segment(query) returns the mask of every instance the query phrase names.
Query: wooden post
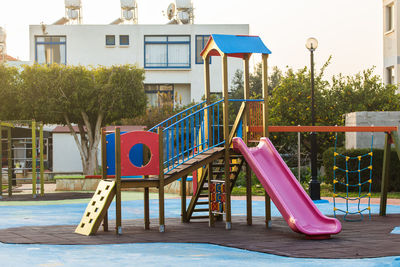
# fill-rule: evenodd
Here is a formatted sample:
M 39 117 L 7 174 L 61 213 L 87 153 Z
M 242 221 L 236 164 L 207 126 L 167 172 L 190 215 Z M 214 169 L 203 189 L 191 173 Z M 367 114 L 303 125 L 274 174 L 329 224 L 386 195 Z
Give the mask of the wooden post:
M 144 214 L 145 230 L 149 230 L 150 228 L 150 222 L 149 205 L 149 189 L 150 188 L 146 187 L 144 189 Z
M 229 105 L 228 98 L 229 100 L 228 91 L 228 76 L 227 55 L 223 53 L 222 58 L 222 77 L 223 99 L 224 97 L 223 106 L 223 129 L 225 142 L 224 147 L 225 148 L 224 155 L 224 163 L 225 181 L 226 203 L 225 201 L 226 224 L 226 229 L 229 230 L 232 228 L 231 215 L 231 196 L 230 165 L 230 158 L 229 151 L 230 147 L 229 140 Z
M 212 211 L 211 193 L 211 189 L 210 188 L 214 174 L 213 173 L 213 166 L 211 162 L 209 165 L 208 163 L 208 179 L 207 177 L 208 188 L 209 212 L 209 227 L 214 227 L 215 225 L 215 219 L 214 215 Z
M 383 161 L 382 176 L 381 191 L 380 206 L 380 210 L 379 215 L 382 216 L 386 216 L 387 195 L 389 180 L 389 174 L 390 162 L 391 150 L 390 137 L 390 133 L 386 133 L 385 137 L 384 156 Z
M 116 234 L 122 234 L 122 225 L 121 204 L 121 145 L 120 132 L 120 128 L 117 127 L 115 130 L 115 178 L 116 184 L 115 188 L 116 192 Z
M 263 54 L 262 57 L 262 80 L 263 98 L 264 102 L 263 103 L 263 136 L 265 137 L 269 137 L 268 124 L 269 117 L 268 106 L 268 100 L 269 96 L 268 91 L 268 58 L 268 54 Z M 266 191 L 265 192 L 265 214 L 266 228 L 270 227 L 271 219 L 271 205 L 270 198 Z
M 1 121 L 0 123 L 0 199 L 2 199 L 3 184 L 2 179 L 2 169 L 3 163 L 2 146 L 2 130 Z
M 161 232 L 165 232 L 165 223 L 164 204 L 164 159 L 163 138 L 163 132 L 161 126 L 160 128 L 159 126 L 157 131 L 159 136 L 159 231 Z
M 105 130 L 103 127 L 101 130 L 101 156 L 102 176 L 102 180 L 106 180 L 107 178 L 107 167 L 108 169 L 107 162 L 107 149 L 106 151 L 107 144 Z M 105 214 L 103 220 L 103 231 L 108 232 L 108 208 L 105 212 Z
M 252 226 L 252 189 L 251 174 L 251 170 L 249 165 L 246 161 L 245 165 L 246 183 L 246 208 L 247 224 Z M 249 63 L 250 55 L 246 54 L 244 57 L 244 99 L 246 100 L 250 99 L 250 92 L 249 69 Z M 249 115 L 249 104 L 245 101 L 245 113 L 243 117 L 243 139 L 246 145 L 248 145 L 248 137 Z
M 33 198 L 36 198 L 36 185 L 37 181 L 36 164 L 37 157 L 36 152 L 36 121 L 34 120 L 32 120 L 32 192 Z
M 210 95 L 210 70 L 209 65 L 210 59 L 209 55 L 204 58 L 204 74 L 205 90 L 206 106 L 209 106 L 211 102 Z M 212 131 L 213 131 L 211 121 L 212 123 L 212 117 L 211 119 L 212 114 L 210 109 L 205 109 L 204 118 L 207 126 L 205 130 L 205 139 L 209 141 L 208 146 L 209 147 L 213 146 Z
M 394 131 L 392 132 L 391 133 L 391 138 L 394 144 L 396 152 L 398 156 L 399 160 L 400 160 L 400 142 L 399 138 L 398 131 Z
M 107 161 L 107 145 L 105 129 L 103 127 L 101 130 L 101 155 L 102 173 L 102 179 L 105 180 L 107 179 L 107 168 L 108 170 Z
M 43 130 L 43 124 L 41 121 L 40 126 L 39 138 L 40 146 L 40 195 L 43 196 L 44 196 L 44 157 L 44 149 Z
M 12 158 L 12 137 L 11 128 L 10 126 L 7 130 L 8 135 L 7 140 L 7 146 L 8 152 L 7 150 L 8 158 L 8 195 L 11 196 L 12 196 L 12 173 L 13 169 Z
M 150 228 L 150 215 L 149 196 L 149 187 L 145 187 L 144 190 L 144 228 L 145 230 L 149 230 Z M 144 147 L 143 148 L 143 165 L 145 165 L 150 159 L 149 150 Z M 143 179 L 147 179 L 149 175 L 145 175 Z
M 186 222 L 186 185 L 187 177 L 185 174 L 185 176 L 181 178 L 180 190 L 181 196 L 181 222 Z

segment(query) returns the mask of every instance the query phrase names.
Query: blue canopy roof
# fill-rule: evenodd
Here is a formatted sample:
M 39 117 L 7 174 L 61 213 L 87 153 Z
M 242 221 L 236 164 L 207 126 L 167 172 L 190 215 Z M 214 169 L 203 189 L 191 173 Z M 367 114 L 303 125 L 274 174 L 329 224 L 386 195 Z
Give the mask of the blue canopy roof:
M 224 53 L 229 55 L 227 56 L 242 57 L 246 54 L 258 53 L 263 54 L 271 54 L 271 52 L 265 45 L 262 41 L 260 37 L 256 36 L 229 35 L 216 34 L 212 34 L 210 39 L 206 46 L 201 54 L 202 56 L 204 51 L 213 39 L 217 47 Z M 210 53 L 210 55 L 214 56 L 219 54 L 215 51 Z

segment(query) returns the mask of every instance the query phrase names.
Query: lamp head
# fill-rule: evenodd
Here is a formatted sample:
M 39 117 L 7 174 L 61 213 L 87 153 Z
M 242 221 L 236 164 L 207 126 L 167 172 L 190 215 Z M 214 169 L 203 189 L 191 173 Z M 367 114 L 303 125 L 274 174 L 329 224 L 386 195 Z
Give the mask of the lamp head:
M 311 37 L 307 39 L 306 44 L 306 48 L 311 51 L 315 51 L 318 46 L 318 42 L 316 38 Z

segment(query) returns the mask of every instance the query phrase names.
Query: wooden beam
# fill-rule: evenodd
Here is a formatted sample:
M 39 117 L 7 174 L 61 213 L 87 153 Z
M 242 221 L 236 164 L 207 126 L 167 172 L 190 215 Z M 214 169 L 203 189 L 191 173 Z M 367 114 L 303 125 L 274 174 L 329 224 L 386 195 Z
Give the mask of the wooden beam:
M 108 170 L 107 161 L 107 145 L 105 129 L 103 127 L 101 130 L 101 155 L 102 173 L 102 179 L 105 180 L 107 179 L 107 168 Z
M 230 171 L 229 140 L 229 110 L 228 79 L 228 70 L 227 55 L 223 53 L 222 60 L 222 77 L 223 99 L 224 97 L 223 106 L 223 128 L 225 143 L 224 145 L 225 149 L 224 156 L 224 160 L 225 168 L 224 166 L 225 178 L 225 183 L 226 201 L 225 205 L 226 221 L 226 229 L 229 230 L 232 228 L 231 215 L 231 190 Z
M 252 225 L 252 188 L 251 173 L 251 169 L 249 165 L 246 161 L 245 169 L 246 168 L 245 173 L 246 171 L 246 209 L 247 223 L 248 225 Z
M 246 210 L 247 224 L 252 226 L 252 192 L 251 169 L 249 165 L 246 161 L 245 165 L 246 187 Z M 243 60 L 244 62 L 244 100 L 250 99 L 250 75 L 249 64 L 250 54 L 245 55 Z M 250 119 L 249 116 L 249 103 L 245 102 L 245 113 L 243 117 L 243 139 L 246 145 L 248 145 L 248 128 Z
M 244 99 L 246 100 L 250 99 L 250 81 L 249 76 L 250 78 L 249 63 L 250 55 L 248 54 L 246 55 L 245 55 L 243 60 L 244 64 Z M 246 145 L 248 145 L 248 133 L 247 128 L 249 125 L 249 107 L 247 102 L 243 102 L 245 103 L 245 114 L 243 117 L 243 139 Z
M 0 199 L 2 199 L 3 184 L 2 179 L 2 172 L 3 162 L 3 158 L 2 141 L 2 124 L 0 121 Z
M 212 182 L 211 181 L 213 178 L 213 166 L 212 162 L 208 164 L 208 173 L 207 177 L 208 189 L 208 193 L 209 217 L 209 227 L 214 227 L 215 225 L 215 219 L 212 210 L 211 193 L 210 186 Z
M 14 125 L 10 123 L 4 122 L 0 122 L 0 126 L 9 127 L 10 128 L 14 128 Z
M 210 58 L 209 56 L 205 56 L 207 57 L 203 58 L 204 64 L 204 82 L 206 104 L 208 105 L 211 103 L 210 94 L 210 66 L 209 61 L 210 63 Z
M 234 137 L 238 127 L 241 119 L 244 117 L 246 104 L 243 102 L 239 110 L 232 128 L 229 135 L 229 146 L 231 145 L 233 138 Z
M 208 172 L 208 163 L 205 169 L 204 168 L 198 183 L 196 191 L 192 197 L 186 212 L 186 222 L 189 222 L 194 210 L 196 204 L 200 196 L 202 188 L 204 184 L 205 180 L 207 176 L 206 176 Z
M 115 177 L 116 183 L 115 187 L 116 193 L 116 234 L 122 234 L 122 221 L 121 200 L 121 146 L 120 129 L 118 126 L 115 130 Z
M 399 135 L 397 131 L 393 131 L 391 134 L 391 137 L 397 153 L 399 160 L 400 162 L 400 144 Z
M 158 179 L 145 179 L 147 180 L 139 179 L 128 179 L 124 178 L 121 182 L 121 188 L 140 188 L 153 187 L 155 188 L 159 186 L 159 182 Z
M 164 185 L 165 187 L 164 180 L 164 155 L 163 136 L 163 132 L 161 127 L 160 126 L 157 130 L 159 137 L 159 231 L 161 232 L 165 232 L 165 223 L 164 204 Z
M 102 128 L 101 131 L 101 155 L 102 175 L 102 180 L 106 180 L 107 178 L 107 162 L 106 139 L 105 128 Z M 103 221 L 103 230 L 104 232 L 108 232 L 108 210 L 109 209 L 105 210 L 105 213 Z
M 391 150 L 390 138 L 390 134 L 386 133 L 385 137 L 384 156 L 383 161 L 382 176 L 381 189 L 380 206 L 380 210 L 379 214 L 380 216 L 384 216 L 386 215 L 387 195 L 389 180 L 389 174 Z
M 203 59 L 204 61 L 204 76 L 205 90 L 206 106 L 208 106 L 211 104 L 210 89 L 210 58 L 211 57 L 207 56 Z M 213 132 L 211 121 L 212 123 L 212 117 L 211 110 L 209 109 L 205 109 L 204 116 L 205 123 L 206 127 L 205 132 L 205 139 L 209 141 L 208 146 L 209 147 L 213 146 L 212 130 Z
M 150 224 L 149 201 L 149 189 L 150 188 L 146 187 L 144 189 L 144 214 L 145 230 L 149 230 L 150 228 Z
M 393 132 L 398 130 L 398 126 L 268 126 L 268 132 Z M 263 126 L 253 126 L 249 128 L 249 131 L 254 132 L 263 132 Z
M 43 124 L 41 121 L 40 126 L 39 136 L 40 154 L 40 195 L 43 196 L 44 196 L 44 154 L 44 149 L 43 130 Z
M 268 126 L 269 118 L 268 103 L 269 99 L 268 86 L 268 54 L 263 54 L 262 57 L 262 76 L 263 102 L 263 136 L 268 138 L 269 136 L 269 130 L 268 132 L 269 124 Z M 265 217 L 266 225 L 267 229 L 270 225 L 271 219 L 271 203 L 270 198 L 266 191 L 265 192 Z

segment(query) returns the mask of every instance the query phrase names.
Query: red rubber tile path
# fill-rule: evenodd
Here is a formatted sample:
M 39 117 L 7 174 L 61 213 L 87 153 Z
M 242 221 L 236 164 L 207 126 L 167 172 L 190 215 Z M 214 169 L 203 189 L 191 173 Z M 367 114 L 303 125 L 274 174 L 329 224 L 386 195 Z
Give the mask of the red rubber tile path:
M 400 225 L 400 214 L 385 217 L 373 216 L 371 220 L 367 218 L 360 222 L 342 222 L 343 228 L 342 232 L 328 240 L 307 240 L 304 235 L 295 233 L 290 230 L 285 221 L 279 218 L 274 218 L 270 229 L 266 229 L 262 217 L 253 217 L 253 226 L 246 226 L 246 217 L 233 217 L 233 230 L 226 231 L 224 222 L 218 222 L 214 228 L 209 228 L 207 222 L 189 223 L 181 223 L 179 218 L 166 219 L 166 233 L 158 233 L 158 219 L 151 220 L 151 230 L 145 231 L 143 227 L 143 220 L 123 220 L 123 232 L 122 236 L 116 236 L 113 231 L 106 233 L 100 230 L 97 235 L 88 237 L 74 234 L 75 226 L 41 226 L 0 229 L 0 241 L 4 243 L 37 244 L 88 244 L 145 243 L 163 242 L 170 243 L 207 243 L 291 257 L 324 258 L 362 258 L 392 256 L 400 256 L 400 235 L 390 234 L 393 228 Z M 113 229 L 112 221 L 109 229 Z

